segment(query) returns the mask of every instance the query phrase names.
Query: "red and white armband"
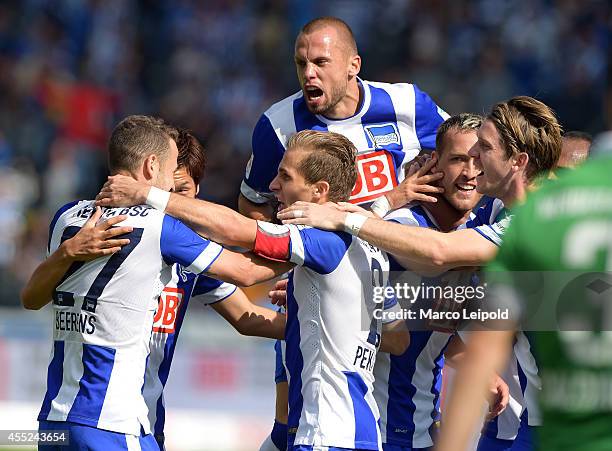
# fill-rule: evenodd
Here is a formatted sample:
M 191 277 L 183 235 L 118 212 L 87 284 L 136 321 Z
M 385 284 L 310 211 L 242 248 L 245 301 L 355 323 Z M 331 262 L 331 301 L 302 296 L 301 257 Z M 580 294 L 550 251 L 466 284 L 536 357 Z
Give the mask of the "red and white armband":
M 286 262 L 290 260 L 291 256 L 291 240 L 289 227 L 285 225 L 279 225 L 257 220 L 257 228 L 255 244 L 253 251 L 256 255 L 272 260 Z

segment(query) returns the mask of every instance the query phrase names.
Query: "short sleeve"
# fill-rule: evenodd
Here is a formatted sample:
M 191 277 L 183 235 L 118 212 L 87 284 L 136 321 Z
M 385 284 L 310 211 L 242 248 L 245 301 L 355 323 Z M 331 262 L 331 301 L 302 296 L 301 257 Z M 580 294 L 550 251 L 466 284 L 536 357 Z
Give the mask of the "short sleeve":
M 252 137 L 252 154 L 247 166 L 244 179 L 241 185 L 241 193 L 249 200 L 255 203 L 261 204 L 268 201 L 271 194 L 269 186 L 276 175 L 285 150 L 271 124 L 269 119 L 266 115 L 262 115 L 255 127 Z
M 208 305 L 223 301 L 232 295 L 236 291 L 237 287 L 234 285 L 214 279 L 203 274 L 200 274 L 197 278 L 190 298 L 205 305 Z
M 58 209 L 51 221 L 49 227 L 49 232 L 47 250 L 48 255 L 55 251 L 59 246 L 60 242 L 59 240 L 55 241 L 53 239 L 53 235 L 56 227 L 61 216 L 73 207 L 79 203 L 79 201 L 74 201 L 64 205 Z
M 403 207 L 396 210 L 392 211 L 386 215 L 383 219 L 386 221 L 390 221 L 398 223 L 403 225 L 414 226 L 420 226 L 419 222 L 414 216 L 410 208 Z
M 277 261 L 289 261 L 299 266 L 303 266 L 322 274 L 327 274 L 335 270 L 351 245 L 353 238 L 349 233 L 325 231 L 304 226 L 288 225 L 280 225 L 259 221 L 254 250 L 255 254 Z
M 220 245 L 203 238 L 181 222 L 170 216 L 164 214 L 160 239 L 160 247 L 161 253 L 166 263 L 170 265 L 177 263 L 183 266 L 190 272 L 198 274 L 207 270 L 210 266 L 219 256 L 223 249 Z
M 435 149 L 435 142 L 437 130 L 441 123 L 445 121 L 450 116 L 431 99 L 429 95 L 422 91 L 414 84 L 415 100 L 415 125 L 417 137 L 420 143 L 421 149 Z

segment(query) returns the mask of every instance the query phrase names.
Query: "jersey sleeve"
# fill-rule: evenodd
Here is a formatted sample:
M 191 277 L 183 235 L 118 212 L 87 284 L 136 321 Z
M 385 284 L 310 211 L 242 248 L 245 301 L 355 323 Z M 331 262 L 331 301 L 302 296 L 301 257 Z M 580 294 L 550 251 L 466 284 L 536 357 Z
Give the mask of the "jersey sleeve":
M 510 222 L 511 216 L 507 215 L 502 202 L 498 199 L 492 199 L 477 211 L 475 217 L 466 222 L 464 228 L 473 229 L 483 237 L 497 246 L 501 246 L 504 233 Z
M 160 247 L 161 253 L 166 263 L 170 265 L 177 263 L 183 266 L 190 272 L 198 274 L 207 270 L 210 266 L 219 256 L 223 249 L 220 245 L 203 238 L 181 222 L 170 216 L 164 214 L 160 239 Z
M 415 100 L 415 127 L 418 140 L 422 149 L 435 149 L 435 142 L 437 130 L 441 123 L 450 116 L 434 102 L 429 95 L 422 91 L 414 84 Z
M 269 187 L 271 182 L 277 174 L 278 167 L 283 156 L 285 149 L 273 128 L 269 119 L 266 115 L 262 115 L 255 127 L 252 137 L 252 154 L 246 169 L 246 173 L 241 185 L 241 193 L 249 200 L 255 203 L 262 204 L 268 201 L 271 194 Z
M 79 201 L 75 201 L 66 204 L 59 208 L 52 219 L 49 226 L 49 232 L 47 250 L 47 256 L 49 255 L 57 249 L 61 243 L 61 239 L 53 239 L 55 230 L 58 226 L 58 222 L 60 222 L 59 226 L 62 227 L 60 219 L 63 214 L 79 203 Z
M 386 221 L 390 221 L 398 223 L 403 225 L 414 226 L 419 226 L 419 222 L 414 216 L 410 208 L 403 207 L 396 210 L 392 211 L 386 215 L 383 219 Z
M 279 261 L 289 261 L 299 266 L 303 266 L 321 274 L 327 274 L 336 269 L 352 242 L 353 237 L 346 232 L 333 232 L 293 225 L 279 225 L 258 221 L 258 228 L 255 245 L 254 252 L 263 257 Z
M 222 301 L 228 298 L 236 291 L 237 287 L 234 285 L 214 279 L 203 274 L 200 274 L 196 280 L 192 291 L 191 298 L 192 299 L 205 305 L 211 305 Z

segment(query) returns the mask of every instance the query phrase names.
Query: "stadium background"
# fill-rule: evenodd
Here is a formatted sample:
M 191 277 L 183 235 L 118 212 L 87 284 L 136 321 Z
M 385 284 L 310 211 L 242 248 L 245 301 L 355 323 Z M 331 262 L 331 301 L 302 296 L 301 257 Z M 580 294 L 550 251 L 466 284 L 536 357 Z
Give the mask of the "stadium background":
M 299 89 L 293 65 L 293 41 L 301 25 L 318 15 L 337 15 L 352 25 L 363 60 L 361 77 L 369 80 L 416 83 L 451 114 L 463 111 L 484 112 L 495 102 L 520 93 L 535 96 L 553 106 L 566 130 L 576 129 L 596 133 L 612 127 L 612 92 L 609 62 L 612 49 L 612 7 L 608 1 L 552 0 L 385 0 L 300 1 L 296 0 L 159 0 L 5 0 L 0 2 L 0 370 L 0 422 L 3 428 L 33 428 L 35 413 L 43 396 L 51 326 L 47 310 L 35 313 L 21 311 L 17 293 L 45 252 L 49 219 L 57 208 L 71 199 L 93 197 L 106 176 L 104 144 L 115 121 L 130 113 L 154 114 L 193 130 L 206 145 L 208 162 L 200 197 L 235 207 L 239 184 L 250 153 L 250 133 L 260 114 L 271 104 Z M 170 408 L 169 449 L 252 450 L 270 430 L 273 416 L 273 354 L 271 341 L 241 338 L 213 313 L 195 304 L 190 310 L 169 381 L 167 403 Z M 266 288 L 251 290 L 254 299 L 261 299 Z

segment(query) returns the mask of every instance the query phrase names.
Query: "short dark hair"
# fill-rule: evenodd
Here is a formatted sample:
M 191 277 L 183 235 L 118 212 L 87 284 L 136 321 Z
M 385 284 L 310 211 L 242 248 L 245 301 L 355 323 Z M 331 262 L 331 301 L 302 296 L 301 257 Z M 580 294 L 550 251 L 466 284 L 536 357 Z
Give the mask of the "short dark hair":
M 339 18 L 331 16 L 323 16 L 312 20 L 305 24 L 301 29 L 300 34 L 308 34 L 317 30 L 325 26 L 330 26 L 336 29 L 342 36 L 344 44 L 355 54 L 358 52 L 355 38 L 352 30 L 346 22 Z
M 148 155 L 155 154 L 162 160 L 166 159 L 170 150 L 169 140 L 176 140 L 178 135 L 176 129 L 168 125 L 161 119 L 149 116 L 139 115 L 133 115 L 127 117 L 117 124 L 112 133 L 108 145 L 108 158 L 109 170 L 113 172 L 124 170 L 132 171 L 137 169 Z
M 571 139 L 575 139 L 587 141 L 587 142 L 592 143 L 593 141 L 593 137 L 590 133 L 582 131 L 572 130 L 573 131 L 568 131 L 564 133 L 563 133 L 562 137 L 564 138 Z
M 347 201 L 356 182 L 357 178 L 356 157 L 357 151 L 353 143 L 343 135 L 333 132 L 325 132 L 310 130 L 303 130 L 291 136 L 287 144 L 287 150 L 298 148 L 310 152 L 300 163 L 298 171 L 305 179 L 307 183 L 312 184 L 323 180 L 329 184 L 329 193 L 328 200 L 334 202 Z
M 197 138 L 193 135 L 191 131 L 187 129 L 179 128 L 178 131 L 177 145 L 178 151 L 178 168 L 184 168 L 188 174 L 192 177 L 196 185 L 199 185 L 201 179 L 205 168 L 205 150 Z
M 507 159 L 520 152 L 525 152 L 529 157 L 526 174 L 528 181 L 547 174 L 556 167 L 561 153 L 561 128 L 552 109 L 542 102 L 527 96 L 518 96 L 495 105 L 486 119 L 492 121 L 500 136 L 500 142 L 505 151 Z
M 482 116 L 471 113 L 460 113 L 460 114 L 452 116 L 447 119 L 439 126 L 436 136 L 436 150 L 438 154 L 440 154 L 444 146 L 446 136 L 449 131 L 454 130 L 461 132 L 476 132 L 480 127 L 484 119 Z

